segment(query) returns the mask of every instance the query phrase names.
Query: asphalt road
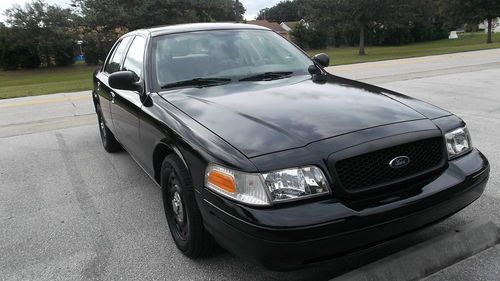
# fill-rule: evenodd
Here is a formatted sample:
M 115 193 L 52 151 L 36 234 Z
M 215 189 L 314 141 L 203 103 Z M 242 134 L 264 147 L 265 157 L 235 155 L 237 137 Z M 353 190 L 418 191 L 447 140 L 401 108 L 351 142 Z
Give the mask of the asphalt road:
M 478 219 L 491 220 L 500 226 L 500 193 L 499 189 L 500 141 L 500 49 L 478 52 L 335 67 L 329 70 L 334 74 L 366 81 L 422 99 L 454 112 L 465 119 L 472 134 L 474 144 L 489 157 L 492 167 L 491 178 L 485 193 L 478 201 L 446 221 L 364 254 L 345 258 L 295 272 L 278 273 L 268 271 L 221 250 L 210 258 L 193 261 L 182 256 L 175 247 L 168 231 L 163 212 L 159 189 L 125 152 L 114 154 L 106 154 L 101 145 L 89 93 L 63 94 L 0 101 L 0 280 L 115 280 L 120 279 L 143 280 L 325 280 L 363 264 Z M 474 260 L 470 260 L 467 267 L 447 268 L 447 278 L 467 272 L 472 280 L 481 268 L 481 259 L 487 259 L 491 268 L 498 270 L 500 264 L 492 256 L 499 248 L 493 248 Z M 442 276 L 436 275 L 430 280 L 447 280 Z

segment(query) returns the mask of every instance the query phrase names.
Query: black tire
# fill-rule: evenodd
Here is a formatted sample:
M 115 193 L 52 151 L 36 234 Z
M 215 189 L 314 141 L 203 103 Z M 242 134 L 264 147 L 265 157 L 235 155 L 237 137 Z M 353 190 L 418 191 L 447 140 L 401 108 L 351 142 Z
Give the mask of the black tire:
M 111 153 L 121 151 L 124 149 L 116 139 L 113 134 L 108 128 L 105 123 L 103 118 L 101 109 L 99 105 L 96 105 L 96 110 L 100 134 L 103 146 L 106 151 Z
M 171 235 L 178 249 L 186 256 L 192 258 L 196 258 L 206 256 L 212 253 L 214 249 L 214 240 L 204 227 L 202 217 L 195 198 L 194 189 L 191 178 L 187 169 L 181 160 L 175 155 L 169 155 L 164 160 L 162 164 L 161 175 L 161 184 L 164 209 Z M 174 212 L 174 205 L 176 210 Z

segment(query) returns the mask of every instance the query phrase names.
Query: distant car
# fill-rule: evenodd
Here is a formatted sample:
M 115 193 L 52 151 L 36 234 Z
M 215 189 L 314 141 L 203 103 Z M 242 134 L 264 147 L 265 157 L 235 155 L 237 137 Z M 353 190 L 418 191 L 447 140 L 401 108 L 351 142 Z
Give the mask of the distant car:
M 172 237 L 180 251 L 190 258 L 209 254 L 215 241 L 234 254 L 253 260 L 273 269 L 297 268 L 368 247 L 422 227 L 454 214 L 480 197 L 489 177 L 489 162 L 471 143 L 470 135 L 463 121 L 447 111 L 389 90 L 331 75 L 323 69 L 330 64 L 328 56 L 322 53 L 312 59 L 290 42 L 266 28 L 242 24 L 190 24 L 139 30 L 126 34 L 115 43 L 102 68 L 94 74 L 93 96 L 104 149 L 112 152 L 125 148 L 132 157 L 161 188 L 165 212 Z

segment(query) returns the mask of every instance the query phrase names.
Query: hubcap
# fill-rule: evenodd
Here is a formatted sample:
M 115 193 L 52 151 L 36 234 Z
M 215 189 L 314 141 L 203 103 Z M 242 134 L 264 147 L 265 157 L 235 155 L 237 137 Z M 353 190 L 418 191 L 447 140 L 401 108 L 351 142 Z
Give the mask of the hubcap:
M 169 210 L 167 213 L 167 217 L 173 225 L 171 225 L 171 230 L 176 238 L 184 241 L 188 239 L 189 233 L 189 225 L 188 214 L 185 209 L 182 195 L 182 189 L 175 172 L 171 171 L 168 180 L 166 194 L 165 192 L 164 197 L 165 209 L 168 205 Z
M 172 203 L 172 208 L 175 215 L 177 221 L 182 224 L 184 220 L 184 216 L 183 209 L 182 201 L 180 195 L 177 191 L 175 191 L 173 196 Z

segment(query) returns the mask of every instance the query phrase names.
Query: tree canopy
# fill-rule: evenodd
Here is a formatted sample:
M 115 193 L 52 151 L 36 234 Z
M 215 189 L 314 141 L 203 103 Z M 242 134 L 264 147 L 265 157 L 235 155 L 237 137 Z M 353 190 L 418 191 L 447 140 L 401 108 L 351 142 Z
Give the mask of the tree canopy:
M 61 66 L 73 63 L 75 41 L 83 41 L 83 45 L 87 63 L 99 63 L 103 61 L 108 51 L 119 36 L 130 30 L 153 26 L 195 22 L 241 21 L 246 10 L 241 3 L 234 0 L 113 0 L 106 1 L 94 0 L 72 0 L 73 9 L 65 9 L 55 5 L 50 5 L 42 0 L 35 0 L 23 6 L 15 5 L 6 11 L 6 24 L 0 24 L 0 66 L 5 69 L 34 68 L 41 65 L 48 66 Z
M 238 11 L 240 15 L 235 15 L 235 0 L 134 0 L 111 0 L 107 1 L 93 0 L 73 0 L 73 5 L 78 8 L 82 15 L 82 24 L 91 28 L 101 28 L 106 30 L 110 30 L 120 27 L 124 27 L 130 30 L 153 26 L 174 24 L 196 22 L 205 22 L 228 21 L 243 20 L 245 9 L 241 2 Z
M 440 0 L 439 5 L 442 13 L 451 24 L 460 24 L 467 23 L 476 24 L 485 20 L 488 22 L 488 32 L 487 43 L 492 43 L 492 20 L 500 16 L 500 0 Z
M 61 66 L 73 63 L 73 52 L 74 38 L 72 35 L 73 19 L 73 15 L 70 9 L 64 9 L 57 6 L 49 5 L 40 0 L 36 0 L 23 6 L 15 5 L 6 11 L 7 21 L 8 27 L 4 25 L 0 26 L 1 31 L 0 35 L 2 43 L 0 49 L 1 63 L 3 68 L 10 69 L 15 69 L 19 67 L 30 68 L 38 67 L 41 63 L 47 66 L 52 66 L 56 65 Z
M 298 21 L 301 19 L 301 15 L 300 10 L 302 6 L 305 1 L 303 0 L 286 0 L 279 3 L 272 7 L 263 9 L 259 11 L 257 18 L 259 20 L 266 20 L 275 22 Z
M 338 45 L 345 44 L 351 45 L 360 44 L 359 55 L 365 54 L 365 44 L 390 45 L 396 45 L 422 41 L 440 39 L 446 37 L 447 33 L 434 1 L 430 0 L 310 0 L 303 3 L 302 10 L 305 15 L 305 19 L 316 29 L 325 31 L 330 38 L 332 44 Z
M 82 41 L 87 63 L 97 64 L 103 61 L 108 51 L 119 36 L 130 30 L 153 26 L 195 22 L 216 22 L 241 21 L 245 12 L 245 8 L 240 1 L 230 0 L 72 0 L 72 10 L 48 4 L 42 0 L 34 0 L 23 6 L 15 5 L 6 11 L 6 23 L 0 23 L 0 67 L 5 69 L 32 68 L 42 66 L 59 66 L 72 64 L 76 40 Z M 359 55 L 365 54 L 365 45 L 395 45 L 446 38 L 449 31 L 466 23 L 475 26 L 485 20 L 489 23 L 488 42 L 492 42 L 491 27 L 493 19 L 500 16 L 500 0 L 284 0 L 273 6 L 259 11 L 258 18 L 276 22 L 298 21 L 305 18 L 305 23 L 298 24 L 291 34 L 294 41 L 305 48 L 322 48 L 328 45 L 352 45 L 359 44 Z

